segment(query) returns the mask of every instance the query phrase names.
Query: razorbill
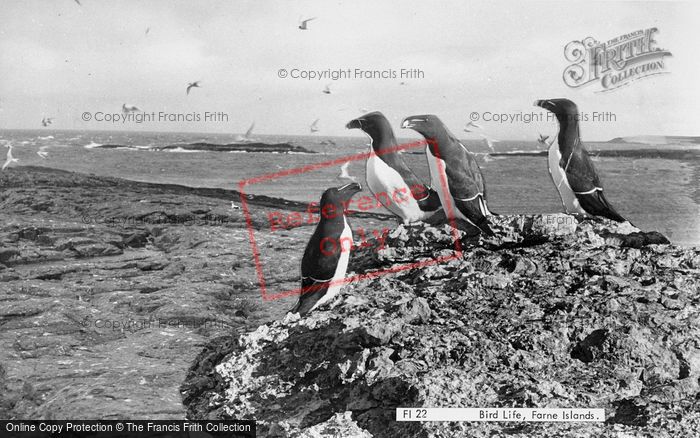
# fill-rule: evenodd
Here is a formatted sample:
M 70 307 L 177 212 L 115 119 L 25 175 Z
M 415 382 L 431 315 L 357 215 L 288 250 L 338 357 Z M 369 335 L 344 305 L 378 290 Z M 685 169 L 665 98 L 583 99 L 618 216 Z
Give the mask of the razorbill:
M 423 135 L 428 142 L 426 149 L 432 183 L 439 195 L 441 203 L 449 218 L 458 218 L 466 221 L 488 235 L 494 235 L 486 217 L 491 214 L 487 206 L 486 191 L 484 179 L 475 157 L 448 129 L 436 115 L 416 115 L 405 118 L 402 123 L 402 128 L 410 128 Z
M 384 198 L 383 206 L 402 219 L 404 223 L 414 222 L 424 220 L 436 213 L 441 207 L 440 199 L 437 192 L 430 187 L 424 185 L 411 169 L 406 164 L 398 151 L 398 146 L 389 121 L 381 112 L 375 111 L 352 120 L 345 127 L 349 129 L 360 129 L 370 137 L 370 154 L 366 162 L 366 178 L 367 184 L 377 200 Z
M 340 291 L 347 269 L 349 258 L 349 254 L 353 244 L 352 232 L 344 213 L 344 208 L 353 195 L 362 190 L 361 186 L 354 182 L 341 187 L 327 189 L 323 194 L 320 201 L 320 220 L 305 249 L 301 264 L 301 292 L 297 303 L 291 312 L 303 315 L 318 307 L 333 298 Z
M 609 203 L 604 195 L 601 182 L 587 151 L 581 141 L 579 127 L 579 114 L 576 104 L 569 99 L 562 98 L 538 100 L 533 105 L 541 107 L 556 115 L 559 125 L 559 133 L 549 146 L 548 155 L 549 172 L 558 191 L 566 212 L 570 214 L 582 214 L 586 216 L 602 216 L 620 222 L 626 221 Z

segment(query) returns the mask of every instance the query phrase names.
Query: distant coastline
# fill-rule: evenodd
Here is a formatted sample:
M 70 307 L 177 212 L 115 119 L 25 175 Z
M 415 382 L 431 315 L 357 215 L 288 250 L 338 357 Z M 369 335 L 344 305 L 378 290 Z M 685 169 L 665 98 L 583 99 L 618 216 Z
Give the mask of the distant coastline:
M 606 142 L 609 143 L 635 143 L 642 144 L 657 145 L 673 143 L 693 145 L 700 145 L 700 136 L 673 136 L 651 135 L 642 135 L 638 136 L 616 137 Z
M 642 149 L 626 149 L 604 150 L 588 149 L 589 155 L 599 157 L 615 157 L 638 158 L 656 158 L 685 160 L 696 159 L 700 158 L 700 150 L 686 149 L 681 149 L 646 148 Z M 514 151 L 490 153 L 489 155 L 494 157 L 535 156 L 546 156 L 549 152 L 540 150 L 541 151 Z
M 189 151 L 230 152 L 248 152 L 279 153 L 304 153 L 313 154 L 317 152 L 298 146 L 292 145 L 288 143 L 282 143 L 270 144 L 257 142 L 241 143 L 218 144 L 203 142 L 178 144 L 156 147 L 148 147 L 147 150 L 166 151 L 182 150 Z M 94 148 L 109 149 L 128 148 L 143 149 L 145 148 L 118 144 L 105 144 L 94 146 Z

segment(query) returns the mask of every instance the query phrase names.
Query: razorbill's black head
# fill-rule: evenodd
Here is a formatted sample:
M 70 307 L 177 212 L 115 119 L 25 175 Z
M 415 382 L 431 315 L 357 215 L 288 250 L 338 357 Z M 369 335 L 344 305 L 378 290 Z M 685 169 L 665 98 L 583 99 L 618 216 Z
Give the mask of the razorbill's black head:
M 321 197 L 320 206 L 321 212 L 325 206 L 333 205 L 339 214 L 326 217 L 322 214 L 321 216 L 321 220 L 328 219 L 342 218 L 343 208 L 352 197 L 355 194 L 361 191 L 362 187 L 359 183 L 353 182 L 340 187 L 327 189 Z
M 372 140 L 372 148 L 377 151 L 388 148 L 396 145 L 394 134 L 389 121 L 380 111 L 374 111 L 352 120 L 346 124 L 346 129 L 359 129 L 365 132 Z
M 565 123 L 578 122 L 579 118 L 579 112 L 576 104 L 570 100 L 565 98 L 554 98 L 552 99 L 544 99 L 535 101 L 534 105 L 541 107 L 553 113 L 557 118 L 560 124 Z
M 444 126 L 442 122 L 437 116 L 430 114 L 424 115 L 417 115 L 406 117 L 402 122 L 401 127 L 405 129 L 411 129 L 421 134 L 427 139 L 435 139 L 442 133 L 442 129 Z

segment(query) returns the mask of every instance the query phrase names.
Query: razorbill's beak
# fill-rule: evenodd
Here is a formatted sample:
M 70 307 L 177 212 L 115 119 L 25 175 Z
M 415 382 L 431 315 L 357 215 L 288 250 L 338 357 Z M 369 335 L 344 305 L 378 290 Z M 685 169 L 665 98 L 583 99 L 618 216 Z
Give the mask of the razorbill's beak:
M 346 125 L 346 129 L 362 129 L 362 119 L 361 119 L 357 118 L 359 119 L 354 119 L 347 123 Z
M 404 119 L 401 125 L 401 128 L 413 128 L 417 126 L 422 122 L 426 122 L 427 120 L 426 118 L 422 118 L 414 116 L 411 116 Z
M 362 189 L 361 185 L 358 183 L 354 182 L 345 185 L 339 188 L 338 189 L 339 192 L 345 194 L 353 195 L 356 193 L 361 191 Z
M 554 108 L 557 106 L 550 100 L 537 100 L 534 102 L 534 106 L 538 106 L 543 108 L 552 112 L 554 112 Z

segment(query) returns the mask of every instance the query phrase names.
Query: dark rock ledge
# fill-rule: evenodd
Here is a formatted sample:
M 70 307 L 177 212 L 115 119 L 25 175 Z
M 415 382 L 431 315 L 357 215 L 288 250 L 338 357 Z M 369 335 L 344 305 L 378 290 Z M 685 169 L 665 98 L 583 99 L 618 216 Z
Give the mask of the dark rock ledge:
M 669 245 L 663 236 L 608 222 L 578 221 L 568 215 L 504 216 L 495 219 L 498 239 L 468 238 L 461 232 L 462 258 L 348 284 L 334 301 L 303 318 L 293 317 L 260 326 L 254 331 L 210 343 L 194 365 L 182 390 L 189 418 L 256 418 L 259 436 L 484 437 L 502 434 L 525 437 L 591 436 L 697 436 L 700 426 L 700 317 L 699 312 L 700 250 Z M 606 423 L 395 423 L 395 407 L 538 407 L 605 408 Z M 387 238 L 388 247 L 378 252 L 368 247 L 352 256 L 350 270 L 360 274 L 395 267 L 402 263 L 453 254 L 455 244 L 448 226 L 397 227 Z

